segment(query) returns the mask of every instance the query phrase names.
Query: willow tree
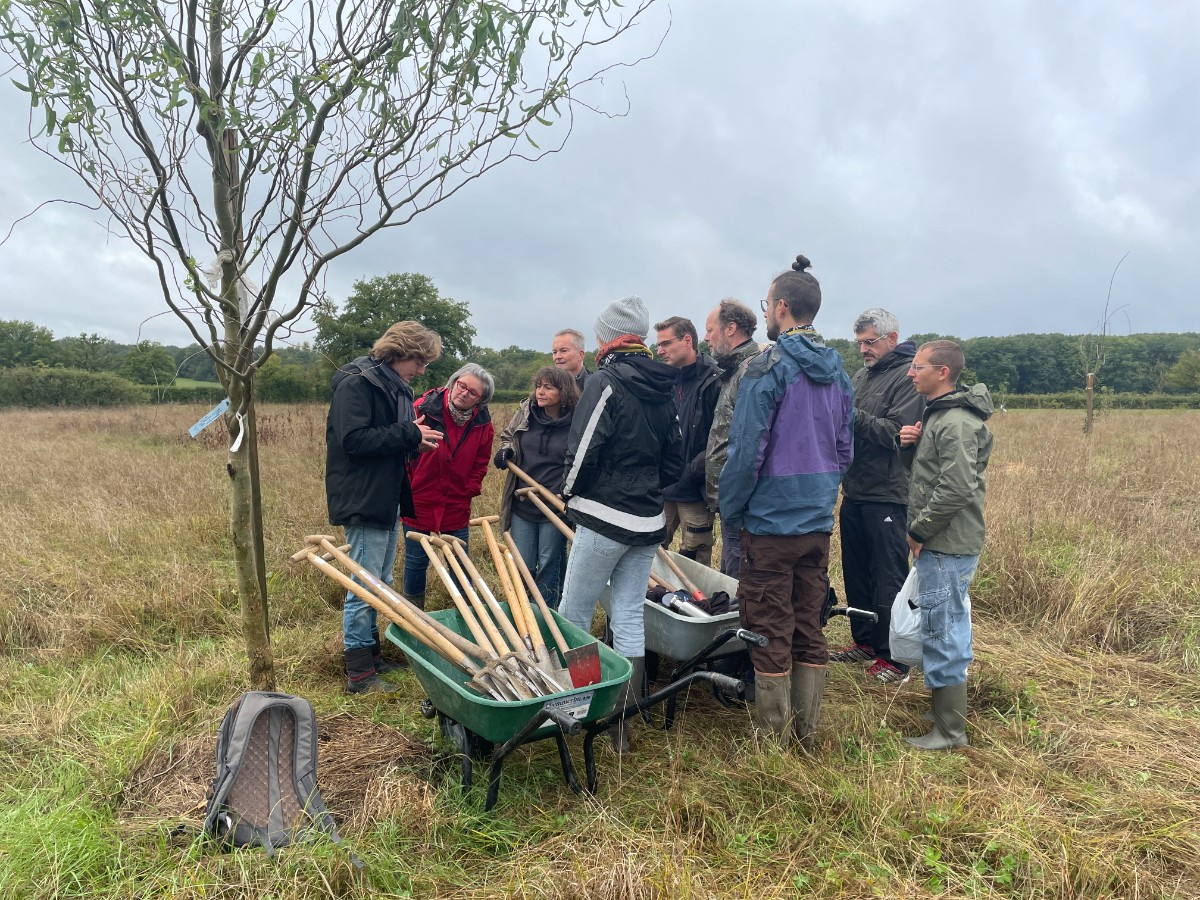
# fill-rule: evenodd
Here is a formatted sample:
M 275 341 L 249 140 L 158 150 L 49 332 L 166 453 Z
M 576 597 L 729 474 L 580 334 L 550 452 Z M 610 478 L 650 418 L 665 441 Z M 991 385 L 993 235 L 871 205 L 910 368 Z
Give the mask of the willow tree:
M 401 226 L 509 158 L 535 159 L 562 147 L 582 86 L 595 81 L 614 58 L 607 46 L 641 20 L 651 0 L 623 6 L 613 0 L 439 0 L 257 0 L 0 0 L 0 45 L 16 65 L 9 74 L 31 102 L 30 138 L 80 178 L 110 218 L 107 228 L 129 238 L 152 262 L 163 299 L 213 360 L 231 403 L 225 419 L 230 433 L 231 529 L 251 684 L 264 689 L 274 686 L 254 411 L 254 377 L 288 327 L 319 298 L 328 264 L 385 228 Z

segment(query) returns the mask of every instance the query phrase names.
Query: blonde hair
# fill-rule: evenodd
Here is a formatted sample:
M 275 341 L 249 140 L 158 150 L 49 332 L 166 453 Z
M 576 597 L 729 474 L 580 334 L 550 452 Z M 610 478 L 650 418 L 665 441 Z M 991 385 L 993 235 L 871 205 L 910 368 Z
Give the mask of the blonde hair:
M 373 345 L 370 355 L 376 360 L 384 365 L 414 358 L 419 359 L 428 364 L 434 362 L 441 356 L 442 348 L 440 336 L 436 333 L 415 321 L 405 320 L 392 325 Z

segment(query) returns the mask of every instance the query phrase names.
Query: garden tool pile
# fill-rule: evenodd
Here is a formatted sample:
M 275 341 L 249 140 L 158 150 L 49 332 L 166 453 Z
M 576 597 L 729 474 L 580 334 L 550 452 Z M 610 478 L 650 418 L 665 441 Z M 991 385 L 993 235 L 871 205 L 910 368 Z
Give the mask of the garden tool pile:
M 472 641 L 441 624 L 355 561 L 327 535 L 307 536 L 306 547 L 291 557 L 295 562 L 305 561 L 355 595 L 390 622 L 470 676 L 466 685 L 479 694 L 496 701 L 521 701 L 572 689 L 575 668 L 558 666 L 548 650 L 526 594 L 513 585 L 513 575 L 521 569 L 510 553 L 502 552 L 489 530 L 484 531 L 510 602 L 510 621 L 459 540 L 409 532 L 409 538 L 421 542 L 471 635 Z M 571 652 L 544 607 L 543 617 L 565 657 Z M 457 579 L 446 569 L 448 562 Z

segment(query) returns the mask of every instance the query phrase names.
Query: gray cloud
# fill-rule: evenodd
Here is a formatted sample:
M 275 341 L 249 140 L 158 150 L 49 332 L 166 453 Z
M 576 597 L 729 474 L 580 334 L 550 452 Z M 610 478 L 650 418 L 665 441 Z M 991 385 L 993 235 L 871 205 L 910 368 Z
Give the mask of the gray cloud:
M 682 313 L 700 323 L 719 297 L 735 295 L 754 305 L 798 251 L 810 257 L 827 299 L 817 325 L 828 335 L 846 335 L 857 311 L 883 303 L 898 314 L 905 329 L 970 335 L 1086 330 L 1098 324 L 1112 268 L 1128 250 L 1113 292 L 1133 330 L 1198 330 L 1200 167 L 1200 110 L 1191 95 L 1200 75 L 1194 44 L 1200 9 L 1190 4 L 980 2 L 734 3 L 713 0 L 674 7 L 672 29 L 656 58 L 610 75 L 592 98 L 613 107 L 628 92 L 631 111 L 617 120 L 580 112 L 566 150 L 533 165 L 516 162 L 497 170 L 404 228 L 380 235 L 333 266 L 327 287 L 343 298 L 356 278 L 409 270 L 430 274 L 444 294 L 470 302 L 481 345 L 542 347 L 560 326 L 589 327 L 601 305 L 631 292 L 644 296 L 655 319 Z M 0 317 L 33 318 L 61 335 L 93 330 L 130 341 L 139 322 L 162 310 L 151 268 L 89 216 L 61 206 L 22 224 L 0 252 Z M 7 223 L 40 201 L 75 190 L 63 173 L 20 145 L 23 94 L 1 94 L 0 201 Z M 620 51 L 634 55 L 654 46 L 666 7 Z M 183 328 L 162 316 L 144 329 L 151 337 L 183 343 Z

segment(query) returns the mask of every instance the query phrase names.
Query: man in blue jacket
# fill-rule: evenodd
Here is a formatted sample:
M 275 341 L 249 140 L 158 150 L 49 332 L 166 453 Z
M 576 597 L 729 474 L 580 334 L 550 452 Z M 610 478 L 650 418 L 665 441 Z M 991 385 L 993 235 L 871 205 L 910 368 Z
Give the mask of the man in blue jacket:
M 767 647 L 750 649 L 755 671 L 755 724 L 787 744 L 794 738 L 804 750 L 813 750 L 829 656 L 819 617 L 829 588 L 827 566 L 839 484 L 852 459 L 852 391 L 839 354 L 826 346 L 811 324 L 821 305 L 820 283 L 805 271 L 811 263 L 799 255 L 791 270 L 776 277 L 763 303 L 768 338 L 778 343 L 750 361 L 739 389 L 729 436 L 728 459 L 721 474 L 718 495 L 722 520 L 729 528 L 741 528 L 739 600 L 742 626 L 768 637 Z

